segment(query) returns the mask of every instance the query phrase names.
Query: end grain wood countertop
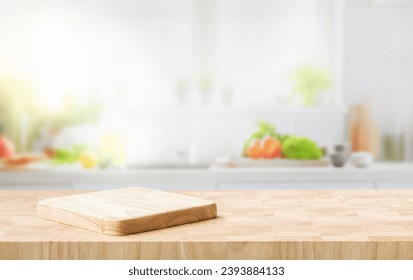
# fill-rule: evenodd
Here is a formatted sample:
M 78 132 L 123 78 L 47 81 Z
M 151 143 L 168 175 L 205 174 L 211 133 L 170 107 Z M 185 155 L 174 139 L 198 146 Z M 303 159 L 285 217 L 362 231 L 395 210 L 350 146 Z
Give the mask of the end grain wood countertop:
M 84 192 L 84 191 L 11 191 L 0 191 L 0 259 L 413 259 L 413 191 L 405 190 L 380 191 L 374 190 L 312 190 L 300 191 L 296 190 L 272 191 L 179 191 L 179 193 L 216 201 L 218 208 L 218 218 L 211 220 L 126 236 L 108 236 L 42 219 L 36 216 L 36 202 L 41 199 Z

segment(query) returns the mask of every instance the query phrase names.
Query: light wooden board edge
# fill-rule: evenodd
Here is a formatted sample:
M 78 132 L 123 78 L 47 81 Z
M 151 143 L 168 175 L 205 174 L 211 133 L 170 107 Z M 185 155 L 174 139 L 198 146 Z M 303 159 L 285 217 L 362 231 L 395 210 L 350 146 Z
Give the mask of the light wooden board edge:
M 190 223 L 217 218 L 217 207 L 216 203 L 213 203 L 185 209 L 181 209 L 160 214 L 150 215 L 136 219 L 121 220 L 115 221 L 102 218 L 98 218 L 87 216 L 82 216 L 75 212 L 65 209 L 51 207 L 40 200 L 37 204 L 37 215 L 42 218 L 85 229 L 108 235 L 113 235 L 117 236 L 135 234 L 147 231 L 165 228 Z M 72 222 L 67 221 L 66 217 L 70 217 Z M 156 223 L 150 223 L 149 220 L 156 220 Z

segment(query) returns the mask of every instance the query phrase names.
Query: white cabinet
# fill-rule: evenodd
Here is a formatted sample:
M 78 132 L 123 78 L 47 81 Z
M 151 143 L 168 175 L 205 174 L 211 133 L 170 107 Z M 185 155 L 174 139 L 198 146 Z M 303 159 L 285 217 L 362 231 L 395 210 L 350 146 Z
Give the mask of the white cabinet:
M 253 181 L 249 182 L 241 181 L 229 181 L 225 182 L 220 182 L 216 185 L 218 190 L 245 190 L 249 189 L 260 190 L 272 190 L 270 189 L 278 190 L 305 189 L 373 189 L 375 185 L 371 182 L 353 182 L 349 183 L 331 182 L 291 182 L 263 181 Z
M 0 189 L 28 189 L 32 190 L 41 189 L 57 189 L 97 190 L 127 187 L 144 187 L 165 190 L 203 190 L 268 189 L 391 189 L 400 189 L 413 188 L 413 164 L 376 164 L 370 168 L 363 169 L 349 168 L 340 169 L 327 167 L 313 168 L 262 168 L 180 169 L 152 169 L 118 170 L 70 171 L 62 171 L 0 172 Z
M 377 185 L 377 189 L 413 189 L 413 181 L 409 182 L 405 181 L 406 182 L 378 182 Z
M 42 183 L 38 184 L 16 184 L 0 185 L 0 190 L 70 190 L 74 189 L 73 186 L 69 185 L 61 185 L 49 184 Z

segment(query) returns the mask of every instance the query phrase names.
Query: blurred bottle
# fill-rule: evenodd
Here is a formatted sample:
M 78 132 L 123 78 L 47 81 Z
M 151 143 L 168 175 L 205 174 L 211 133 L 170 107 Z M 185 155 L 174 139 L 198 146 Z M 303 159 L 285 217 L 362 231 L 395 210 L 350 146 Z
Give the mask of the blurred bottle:
M 367 152 L 371 154 L 375 160 L 378 158 L 380 151 L 380 131 L 377 123 L 371 111 L 370 106 L 367 101 L 359 105 L 354 106 L 350 109 L 349 120 L 350 143 L 352 148 L 352 152 Z
M 126 161 L 126 140 L 125 136 L 119 133 L 113 132 L 107 132 L 102 135 L 101 139 L 100 148 L 105 157 L 107 157 L 112 165 L 121 167 L 125 165 Z
M 383 160 L 390 161 L 403 161 L 405 158 L 405 136 L 403 127 L 403 123 L 400 118 L 394 115 L 388 118 L 388 122 L 383 136 Z

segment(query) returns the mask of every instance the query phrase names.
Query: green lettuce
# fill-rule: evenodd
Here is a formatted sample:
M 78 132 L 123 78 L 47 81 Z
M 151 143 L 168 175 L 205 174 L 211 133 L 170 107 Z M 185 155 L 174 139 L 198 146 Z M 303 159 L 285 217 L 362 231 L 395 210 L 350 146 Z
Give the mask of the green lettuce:
M 323 157 L 323 153 L 314 141 L 304 137 L 297 137 L 291 136 L 283 142 L 282 149 L 283 154 L 285 158 L 290 159 L 319 159 Z

